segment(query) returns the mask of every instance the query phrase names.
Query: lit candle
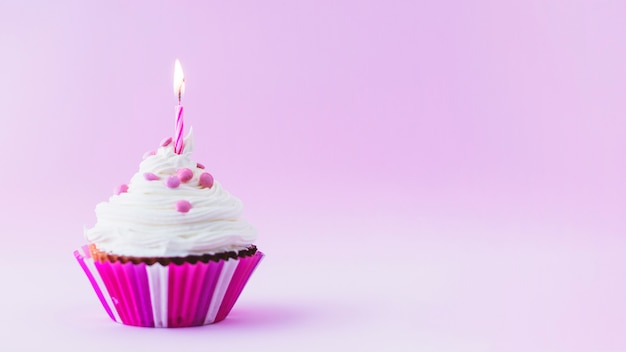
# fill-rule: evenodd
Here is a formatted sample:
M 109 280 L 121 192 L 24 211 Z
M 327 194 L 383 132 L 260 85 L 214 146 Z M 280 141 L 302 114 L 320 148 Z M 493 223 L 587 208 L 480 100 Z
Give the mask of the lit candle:
M 175 108 L 176 114 L 175 133 L 174 137 L 175 139 L 174 150 L 177 154 L 181 154 L 183 149 L 183 131 L 184 127 L 183 114 L 183 107 L 181 103 L 182 94 L 184 93 L 185 85 L 185 81 L 183 71 L 179 60 L 177 59 L 175 63 L 174 78 L 174 92 L 178 99 L 178 104 Z

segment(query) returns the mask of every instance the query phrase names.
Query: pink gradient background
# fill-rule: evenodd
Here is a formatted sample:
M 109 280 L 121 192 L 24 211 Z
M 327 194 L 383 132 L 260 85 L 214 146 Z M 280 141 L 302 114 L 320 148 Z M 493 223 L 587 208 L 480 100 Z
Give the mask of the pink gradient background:
M 29 350 L 54 346 L 69 350 L 107 351 L 120 346 L 154 351 L 247 347 L 257 350 L 540 351 L 626 351 L 626 257 L 625 253 L 626 161 L 626 3 L 619 1 L 271 1 L 191 2 L 108 1 L 101 5 L 69 1 L 0 4 L 1 123 L 2 245 L 0 345 Z M 82 229 L 95 223 L 93 208 L 135 172 L 144 152 L 153 148 L 174 129 L 173 62 L 180 58 L 188 81 L 184 98 L 186 126 L 193 126 L 196 139 L 195 159 L 205 164 L 222 184 L 246 203 L 245 216 L 259 228 L 258 246 L 267 254 L 228 319 L 214 326 L 177 330 L 128 328 L 109 321 L 71 253 L 83 243 Z

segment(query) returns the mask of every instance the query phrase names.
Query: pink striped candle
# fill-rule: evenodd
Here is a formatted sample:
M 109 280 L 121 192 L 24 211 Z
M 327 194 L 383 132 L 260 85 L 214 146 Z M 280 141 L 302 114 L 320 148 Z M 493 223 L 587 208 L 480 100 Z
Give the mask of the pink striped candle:
M 174 134 L 175 141 L 174 146 L 174 150 L 177 154 L 181 154 L 183 150 L 183 129 L 184 131 L 183 106 L 181 105 L 181 101 L 185 88 L 185 80 L 183 72 L 182 67 L 178 58 L 175 63 L 174 78 L 174 92 L 178 99 L 178 104 L 175 108 L 176 112 L 175 135 Z

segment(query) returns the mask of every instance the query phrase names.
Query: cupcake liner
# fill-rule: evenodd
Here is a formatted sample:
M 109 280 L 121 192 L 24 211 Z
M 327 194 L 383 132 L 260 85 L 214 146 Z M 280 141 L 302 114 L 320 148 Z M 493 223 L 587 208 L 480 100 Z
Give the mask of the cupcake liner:
M 88 246 L 84 246 L 73 253 L 87 276 L 105 310 L 112 320 L 127 325 L 150 327 L 184 327 L 211 324 L 225 319 L 237 300 L 249 278 L 264 255 L 260 250 L 251 256 L 225 259 L 217 261 L 163 265 L 158 263 L 150 265 L 144 263 L 134 264 L 130 262 L 107 262 L 96 261 L 91 256 Z

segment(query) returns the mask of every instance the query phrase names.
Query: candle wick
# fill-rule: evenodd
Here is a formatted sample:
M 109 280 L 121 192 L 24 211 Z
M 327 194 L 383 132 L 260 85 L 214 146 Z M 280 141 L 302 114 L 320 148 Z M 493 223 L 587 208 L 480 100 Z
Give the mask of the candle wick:
M 180 105 L 182 98 L 182 93 L 185 81 L 184 77 L 182 80 L 182 81 L 178 87 L 178 97 L 179 105 Z

